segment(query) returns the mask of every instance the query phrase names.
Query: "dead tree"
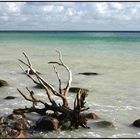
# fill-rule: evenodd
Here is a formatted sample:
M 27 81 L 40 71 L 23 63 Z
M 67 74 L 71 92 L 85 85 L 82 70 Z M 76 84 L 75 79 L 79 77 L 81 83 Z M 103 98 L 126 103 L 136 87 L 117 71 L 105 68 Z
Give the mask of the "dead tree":
M 70 121 L 70 127 L 73 128 L 77 128 L 80 126 L 85 127 L 83 128 L 88 128 L 86 121 L 87 122 L 86 118 L 83 118 L 81 114 L 80 113 L 89 109 L 85 107 L 85 100 L 86 94 L 84 94 L 81 90 L 78 92 L 74 101 L 74 108 L 70 107 L 67 97 L 68 97 L 69 91 L 71 85 L 72 79 L 72 73 L 70 68 L 63 62 L 61 53 L 62 52 L 58 51 L 57 52 L 59 56 L 59 61 L 47 62 L 52 65 L 53 65 L 54 71 L 55 72 L 58 79 L 59 85 L 59 91 L 56 91 L 54 87 L 46 80 L 43 79 L 35 69 L 34 69 L 28 56 L 23 51 L 23 54 L 27 62 L 22 61 L 24 60 L 18 59 L 18 60 L 28 68 L 28 71 L 24 70 L 22 66 L 20 66 L 24 72 L 33 82 L 42 86 L 45 91 L 47 98 L 48 96 L 49 102 L 46 102 L 36 98 L 35 95 L 34 91 L 32 91 L 27 88 L 26 87 L 28 94 L 29 92 L 29 97 L 23 93 L 20 89 L 17 89 L 19 93 L 23 96 L 25 100 L 32 102 L 32 106 L 29 108 L 26 107 L 22 109 L 17 109 L 13 110 L 13 113 L 20 114 L 28 113 L 33 112 L 43 115 L 48 114 L 49 109 L 50 110 L 54 112 L 56 118 L 59 120 L 61 126 L 66 121 Z M 58 72 L 56 68 L 56 65 L 58 65 L 64 68 L 68 73 L 68 80 L 65 88 L 62 91 L 62 86 L 61 88 L 62 83 Z M 56 96 L 62 100 L 62 104 L 56 102 L 53 97 Z M 41 103 L 44 107 L 40 109 L 37 106 L 38 103 Z M 30 75 L 29 71 L 31 71 L 33 75 Z

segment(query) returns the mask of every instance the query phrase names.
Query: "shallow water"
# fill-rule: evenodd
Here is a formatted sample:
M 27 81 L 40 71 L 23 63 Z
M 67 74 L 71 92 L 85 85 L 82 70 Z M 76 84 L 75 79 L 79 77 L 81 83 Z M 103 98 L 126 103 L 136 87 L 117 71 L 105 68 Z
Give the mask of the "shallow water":
M 116 127 L 114 128 L 107 128 L 97 127 L 91 120 L 89 123 L 90 129 L 81 129 L 73 131 L 52 132 L 46 134 L 42 133 L 41 135 L 46 138 L 118 138 L 140 138 L 140 130 L 131 126 L 132 122 L 140 117 L 140 73 L 140 54 L 140 32 L 120 32 L 102 32 L 104 33 L 90 32 L 83 33 L 67 32 L 50 33 L 42 32 L 17 32 L 0 32 L 0 79 L 4 79 L 9 82 L 10 86 L 2 88 L 0 88 L 0 114 L 7 114 L 11 113 L 12 109 L 26 106 L 31 104 L 23 99 L 15 89 L 20 88 L 24 92 L 27 85 L 31 90 L 35 84 L 24 75 L 18 65 L 18 58 L 24 59 L 21 52 L 25 51 L 30 57 L 35 68 L 43 73 L 44 78 L 45 78 L 57 88 L 58 81 L 52 67 L 46 63 L 58 59 L 57 53 L 55 52 L 56 48 L 62 52 L 64 62 L 72 69 L 73 77 L 72 86 L 76 86 L 86 88 L 90 90 L 86 105 L 90 107 L 89 112 L 95 112 L 104 120 L 113 122 Z M 58 68 L 58 69 L 63 80 L 63 87 L 67 79 L 65 70 Z M 100 74 L 96 76 L 90 76 L 78 75 L 79 72 L 96 72 Z M 43 91 L 38 89 L 35 93 L 41 98 L 45 100 L 45 95 Z M 3 99 L 3 98 L 9 95 L 16 96 L 16 99 L 7 101 Z M 75 94 L 71 93 L 69 98 L 71 105 L 72 105 Z

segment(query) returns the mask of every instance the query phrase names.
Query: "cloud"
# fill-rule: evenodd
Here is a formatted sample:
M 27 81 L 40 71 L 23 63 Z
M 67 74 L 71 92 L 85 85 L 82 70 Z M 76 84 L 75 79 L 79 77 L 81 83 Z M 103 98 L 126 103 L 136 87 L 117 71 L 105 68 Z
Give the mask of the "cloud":
M 104 3 L 96 3 L 96 8 L 98 13 L 99 12 L 101 14 L 105 14 L 108 10 L 109 7 L 107 3 L 103 2 Z
M 62 6 L 50 5 L 45 6 L 41 7 L 42 11 L 49 12 L 50 13 L 54 13 L 63 12 L 64 11 L 64 7 Z
M 23 7 L 25 3 L 13 2 L 8 3 L 7 1 L 6 6 L 7 10 L 12 13 L 16 12 L 20 12 L 22 7 Z
M 140 28 L 138 23 L 140 22 L 140 3 L 136 2 L 135 3 L 131 2 L 92 2 L 88 3 L 84 2 L 1 2 L 0 5 L 0 29 L 10 29 L 14 28 L 18 29 L 23 28 L 27 30 L 28 29 L 60 29 L 64 28 L 65 30 L 70 29 L 85 29 L 85 30 L 90 28 L 91 30 L 105 28 L 110 29 L 114 28 L 115 29 L 123 27 L 122 29 L 123 29 L 125 24 L 127 25 L 126 28 L 131 25 L 131 27 L 138 29 Z
M 112 8 L 114 8 L 118 10 L 122 10 L 123 8 L 123 4 L 122 4 L 118 2 L 114 2 L 110 4 Z
M 69 16 L 72 16 L 76 14 L 76 11 L 72 8 L 68 8 L 67 11 L 67 13 L 65 13 Z
M 9 17 L 6 15 L 2 15 L 1 17 L 0 15 L 0 20 L 6 22 L 4 21 L 8 21 Z

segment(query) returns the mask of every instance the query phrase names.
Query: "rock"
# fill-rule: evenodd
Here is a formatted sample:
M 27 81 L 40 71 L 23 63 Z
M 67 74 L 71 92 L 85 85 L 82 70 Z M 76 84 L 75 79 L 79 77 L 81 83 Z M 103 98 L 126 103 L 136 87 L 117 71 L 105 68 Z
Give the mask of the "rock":
M 0 80 L 0 87 L 4 86 L 8 86 L 8 83 L 4 80 Z
M 18 130 L 27 130 L 31 128 L 30 124 L 29 123 L 26 119 L 22 118 L 23 119 L 17 119 L 14 125 L 15 125 L 15 129 Z
M 44 116 L 46 117 L 43 117 L 36 122 L 35 130 L 36 129 L 42 131 L 49 131 L 58 130 L 59 122 L 58 120 L 53 118 L 49 116 Z
M 26 138 L 30 138 L 30 134 L 26 132 L 20 132 L 20 134 L 15 138 L 21 138 L 25 139 Z
M 9 116 L 5 117 L 0 117 L 0 137 L 1 139 L 1 135 L 2 133 L 2 137 L 5 138 L 16 138 L 19 134 L 21 131 L 22 130 L 27 130 L 31 128 L 31 127 L 28 121 L 26 120 L 28 119 L 23 118 L 23 116 L 22 115 L 10 114 Z
M 99 127 L 108 128 L 114 128 L 115 127 L 113 123 L 108 121 L 100 121 L 98 122 L 94 122 L 93 126 L 94 125 L 95 125 Z
M 13 129 L 10 127 L 10 123 L 8 119 L 6 118 L 8 117 L 2 117 L 4 116 L 0 117 L 0 138 L 11 138 L 15 136 L 17 136 L 15 135 L 19 132 L 17 130 Z
M 43 89 L 44 87 L 40 84 L 36 84 L 34 87 L 34 88 Z M 52 86 L 54 86 L 53 84 Z
M 35 71 L 32 70 L 30 69 L 26 70 L 25 71 L 25 72 L 31 74 L 29 75 L 34 75 L 34 71 L 36 72 L 38 74 L 42 74 L 40 72 L 33 70 Z
M 85 72 L 81 73 L 77 73 L 79 74 L 89 76 L 96 75 L 100 75 L 98 73 L 92 72 Z
M 8 116 L 6 117 L 9 119 L 13 120 L 22 119 L 23 117 L 23 116 L 19 114 L 13 114 L 15 113 L 11 114 Z
M 82 93 L 86 93 L 90 91 L 89 90 L 84 88 L 74 87 L 72 87 L 68 90 L 71 92 L 78 93 L 81 88 L 82 92 Z
M 2 116 L 1 118 L 0 116 L 0 125 L 5 124 L 3 125 L 8 124 L 8 122 L 7 118 Z
M 69 130 L 71 127 L 71 122 L 69 121 L 64 121 L 66 122 L 62 123 L 61 128 L 63 130 Z
M 138 127 L 140 127 L 140 119 L 137 119 L 139 120 L 135 120 L 133 123 L 133 126 Z
M 8 96 L 3 99 L 8 100 L 15 99 L 17 97 L 12 96 Z
M 10 139 L 11 138 L 16 138 L 17 136 L 18 134 L 19 136 L 19 131 L 16 130 L 9 127 L 7 127 L 7 133 Z
M 40 84 L 37 84 L 33 87 L 41 89 L 44 87 Z
M 0 125 L 0 139 L 8 138 L 8 133 L 6 129 L 3 125 Z
M 81 114 L 82 116 L 88 119 L 91 119 L 96 120 L 100 119 L 100 117 L 94 113 L 84 113 L 86 114 Z

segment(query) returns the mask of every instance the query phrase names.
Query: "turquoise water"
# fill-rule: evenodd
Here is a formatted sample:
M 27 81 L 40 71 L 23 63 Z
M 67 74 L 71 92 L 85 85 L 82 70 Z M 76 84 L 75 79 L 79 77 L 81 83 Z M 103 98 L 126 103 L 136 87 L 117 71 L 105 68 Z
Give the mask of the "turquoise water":
M 35 47 L 48 47 L 52 50 L 52 47 L 58 48 L 62 47 L 64 49 L 71 49 L 71 53 L 72 52 L 76 49 L 80 52 L 86 51 L 91 52 L 95 50 L 100 53 L 110 53 L 111 50 L 113 54 L 118 54 L 118 55 L 123 53 L 127 55 L 128 53 L 135 54 L 137 55 L 140 48 L 137 46 L 139 46 L 140 38 L 140 32 L 0 32 L 0 41 L 1 45 L 18 45 L 16 46 L 29 45 Z
M 32 89 L 34 85 L 28 78 L 21 73 L 21 69 L 19 68 L 17 58 L 23 58 L 22 53 L 24 51 L 29 55 L 36 69 L 42 72 L 44 77 L 57 88 L 58 81 L 52 67 L 47 64 L 48 61 L 59 59 L 55 51 L 56 49 L 62 52 L 65 63 L 72 69 L 73 77 L 72 86 L 76 86 L 90 89 L 89 95 L 87 98 L 87 104 L 90 108 L 89 112 L 96 112 L 103 120 L 112 121 L 116 127 L 116 128 L 111 129 L 96 127 L 93 122 L 89 122 L 91 129 L 85 130 L 81 129 L 73 132 L 69 131 L 65 131 L 60 133 L 55 133 L 43 134 L 43 137 L 58 137 L 67 138 L 82 137 L 99 138 L 97 137 L 106 138 L 120 138 L 124 137 L 136 138 L 140 137 L 139 129 L 134 128 L 130 125 L 132 122 L 140 117 L 140 102 L 139 104 L 140 96 L 140 69 L 140 32 L 0 32 L 0 79 L 6 79 L 11 86 L 0 89 L 0 114 L 7 114 L 11 112 L 13 108 L 22 107 L 30 103 L 24 101 L 22 97 L 17 93 L 16 88 L 21 88 L 24 92 L 26 86 Z M 63 80 L 63 86 L 65 85 L 67 78 L 65 70 L 58 68 L 60 75 Z M 79 72 L 96 72 L 100 75 L 87 77 L 87 76 L 78 75 Z M 8 95 L 13 95 L 19 97 L 12 101 L 5 101 L 2 99 Z M 45 95 L 42 90 L 37 90 L 37 96 L 44 99 Z M 71 105 L 75 95 L 71 93 L 69 98 Z

